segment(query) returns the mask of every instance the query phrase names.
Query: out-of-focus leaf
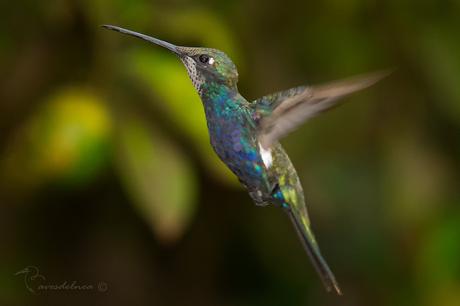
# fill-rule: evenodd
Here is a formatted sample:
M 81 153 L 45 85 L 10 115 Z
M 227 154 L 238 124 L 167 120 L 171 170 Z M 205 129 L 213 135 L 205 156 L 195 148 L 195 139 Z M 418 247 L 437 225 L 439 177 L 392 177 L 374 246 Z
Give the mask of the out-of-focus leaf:
M 217 157 L 210 144 L 206 121 L 202 104 L 190 80 L 184 67 L 176 57 L 161 50 L 155 50 L 155 48 L 139 49 L 130 52 L 128 61 L 137 76 L 146 83 L 147 86 L 152 89 L 153 96 L 161 99 L 152 99 L 156 107 L 162 109 L 167 116 L 175 125 L 179 129 L 192 140 L 209 170 L 218 178 L 228 183 L 238 186 L 238 183 L 235 177 Z
M 181 236 L 189 224 L 196 208 L 196 176 L 186 156 L 157 131 L 147 126 L 140 117 L 129 115 L 120 122 L 116 139 L 117 145 L 117 167 L 123 183 L 142 217 L 148 222 L 159 239 L 168 243 L 173 242 Z
M 96 93 L 80 88 L 72 88 L 57 92 L 48 100 L 44 103 L 42 108 L 37 111 L 15 136 L 2 162 L 2 177 L 8 182 L 24 186 L 36 187 L 44 183 L 56 182 L 74 185 L 88 183 L 107 163 L 111 145 L 111 136 L 112 124 L 109 112 L 103 100 Z

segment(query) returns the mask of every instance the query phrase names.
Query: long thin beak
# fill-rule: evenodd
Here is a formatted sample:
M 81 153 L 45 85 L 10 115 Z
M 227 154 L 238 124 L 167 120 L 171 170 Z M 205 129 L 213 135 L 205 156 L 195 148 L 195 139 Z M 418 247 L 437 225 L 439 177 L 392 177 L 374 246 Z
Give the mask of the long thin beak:
M 178 50 L 178 47 L 172 44 L 152 37 L 136 32 L 119 27 L 111 25 L 102 25 L 104 28 L 115 31 L 125 34 L 133 36 L 144 40 L 149 42 L 163 47 L 179 55 L 182 53 Z

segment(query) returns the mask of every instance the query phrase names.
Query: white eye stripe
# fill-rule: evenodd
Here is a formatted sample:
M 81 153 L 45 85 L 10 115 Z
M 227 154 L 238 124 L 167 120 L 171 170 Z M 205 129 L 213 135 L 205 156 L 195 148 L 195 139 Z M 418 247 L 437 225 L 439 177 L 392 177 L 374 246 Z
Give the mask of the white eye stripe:
M 210 57 L 208 61 L 209 64 L 212 65 L 213 65 L 215 61 L 214 58 Z

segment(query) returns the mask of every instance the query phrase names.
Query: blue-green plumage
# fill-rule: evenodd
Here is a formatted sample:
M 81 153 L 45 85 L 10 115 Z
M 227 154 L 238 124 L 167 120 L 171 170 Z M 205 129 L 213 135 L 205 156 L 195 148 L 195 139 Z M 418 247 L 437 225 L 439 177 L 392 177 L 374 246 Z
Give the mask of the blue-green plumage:
M 181 47 L 138 33 L 112 26 L 104 26 L 110 29 L 134 36 L 164 47 L 175 53 L 185 65 L 193 84 L 200 96 L 205 109 L 211 144 L 217 154 L 247 189 L 254 202 L 261 206 L 272 204 L 283 208 L 290 218 L 311 260 L 327 289 L 342 294 L 333 274 L 323 258 L 311 229 L 304 198 L 302 187 L 294 167 L 278 140 L 312 117 L 334 106 L 340 98 L 369 86 L 381 79 L 387 73 L 378 73 L 314 87 L 303 86 L 272 94 L 250 102 L 240 95 L 237 88 L 238 74 L 235 65 L 224 53 L 216 49 Z
M 252 119 L 252 114 L 253 110 L 249 107 L 249 103 L 235 90 L 227 87 L 226 85 L 215 83 L 207 83 L 202 86 L 201 96 L 205 109 L 211 144 L 217 154 L 220 158 L 237 176 L 242 183 L 249 188 L 268 190 L 270 185 L 269 184 L 267 174 L 264 170 L 264 166 L 263 161 L 258 151 L 256 136 L 256 126 Z
M 249 193 L 257 205 L 265 205 L 272 204 L 280 206 L 288 213 L 298 233 L 305 248 L 329 291 L 334 289 L 337 293 L 341 292 L 335 279 L 327 264 L 322 257 L 315 239 L 310 229 L 310 224 L 305 206 L 302 188 L 296 172 L 287 154 L 279 143 L 275 143 L 270 150 L 272 160 L 270 166 L 264 160 L 261 152 L 261 148 L 258 138 L 258 126 L 257 121 L 260 114 L 256 103 L 250 103 L 233 88 L 224 83 L 216 82 L 207 82 L 202 85 L 200 95 L 204 105 L 210 137 L 211 144 L 219 157 L 235 174 L 243 185 L 248 189 Z M 263 103 L 267 103 L 266 97 Z

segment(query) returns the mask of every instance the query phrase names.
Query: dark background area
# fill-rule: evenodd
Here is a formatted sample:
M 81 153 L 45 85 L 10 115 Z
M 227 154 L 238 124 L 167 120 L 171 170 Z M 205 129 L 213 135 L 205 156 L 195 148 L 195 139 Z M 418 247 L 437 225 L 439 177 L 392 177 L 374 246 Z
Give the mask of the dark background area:
M 388 305 L 456 306 L 460 304 L 460 55 L 460 3 L 456 1 L 369 1 L 365 0 L 287 1 L 145 1 L 26 0 L 0 3 L 0 305 L 319 305 L 381 306 Z M 397 70 L 382 82 L 347 99 L 345 105 L 311 121 L 283 141 L 303 183 L 314 230 L 324 255 L 344 290 L 343 298 L 326 293 L 310 264 L 287 217 L 277 208 L 258 208 L 214 154 L 209 143 L 202 106 L 179 59 L 159 47 L 99 28 L 106 23 L 121 26 L 181 45 L 214 47 L 225 51 L 239 67 L 239 90 L 249 101 L 272 92 L 304 84 L 314 84 L 396 66 Z M 70 283 L 93 286 L 91 290 L 38 289 L 40 285 Z M 46 280 L 26 272 L 14 275 L 29 266 L 37 267 Z

